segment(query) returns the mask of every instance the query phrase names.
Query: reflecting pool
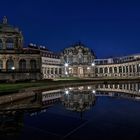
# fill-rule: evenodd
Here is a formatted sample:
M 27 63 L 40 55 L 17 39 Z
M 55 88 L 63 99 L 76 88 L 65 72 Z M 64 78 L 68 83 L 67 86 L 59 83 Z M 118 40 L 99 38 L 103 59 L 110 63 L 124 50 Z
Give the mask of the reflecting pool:
M 0 105 L 0 140 L 5 139 L 15 139 L 24 140 L 31 139 L 38 140 L 55 139 L 57 140 L 62 139 L 71 140 L 75 139 L 79 140 L 83 139 L 87 140 L 88 139 L 107 139 L 111 140 L 115 139 L 140 140 L 140 83 L 136 83 L 105 83 L 85 86 L 73 87 L 69 87 L 61 89 L 46 91 L 39 93 L 32 97 L 22 100 L 16 102 L 12 102 L 8 104 Z

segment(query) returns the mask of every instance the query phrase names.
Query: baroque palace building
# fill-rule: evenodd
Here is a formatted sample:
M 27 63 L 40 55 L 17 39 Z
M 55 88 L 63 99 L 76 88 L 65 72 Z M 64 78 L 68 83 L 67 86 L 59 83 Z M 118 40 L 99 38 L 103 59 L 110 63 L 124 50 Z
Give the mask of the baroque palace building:
M 23 48 L 23 37 L 22 33 L 19 29 L 12 26 L 8 24 L 7 19 L 8 18 L 4 17 L 2 22 L 0 25 L 0 81 L 9 81 L 28 80 L 37 80 L 41 79 L 41 75 L 40 66 L 41 68 L 40 52 L 38 51 L 30 50 L 27 48 Z
M 62 76 L 62 68 L 61 64 L 60 55 L 49 50 L 44 46 L 39 46 L 35 44 L 31 43 L 30 43 L 28 47 L 29 48 L 36 51 L 40 51 L 41 63 L 42 79 L 52 79 L 57 78 Z
M 65 48 L 61 54 L 61 61 L 63 74 L 64 76 L 81 77 L 95 77 L 95 69 L 94 64 L 95 66 L 94 59 L 95 61 L 95 56 L 94 52 L 83 44 L 79 42 L 80 43 L 77 43 L 73 45 L 68 48 Z
M 29 47 L 23 47 L 23 36 L 20 30 L 8 24 L 6 16 L 4 17 L 2 22 L 0 25 L 0 81 L 12 81 L 29 80 L 52 79 L 63 77 L 67 77 L 90 78 L 118 78 L 140 78 L 140 54 L 104 59 L 96 59 L 94 51 L 83 44 L 79 42 L 67 48 L 63 49 L 63 51 L 59 54 L 48 50 L 45 46 L 38 46 L 32 43 L 27 46 Z

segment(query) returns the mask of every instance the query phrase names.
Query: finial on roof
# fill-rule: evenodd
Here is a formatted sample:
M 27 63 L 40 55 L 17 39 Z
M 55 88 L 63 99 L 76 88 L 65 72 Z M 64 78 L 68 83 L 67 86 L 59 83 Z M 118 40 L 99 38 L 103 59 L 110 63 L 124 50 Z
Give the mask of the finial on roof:
M 5 16 L 4 15 L 2 23 L 5 24 L 7 24 L 7 17 Z

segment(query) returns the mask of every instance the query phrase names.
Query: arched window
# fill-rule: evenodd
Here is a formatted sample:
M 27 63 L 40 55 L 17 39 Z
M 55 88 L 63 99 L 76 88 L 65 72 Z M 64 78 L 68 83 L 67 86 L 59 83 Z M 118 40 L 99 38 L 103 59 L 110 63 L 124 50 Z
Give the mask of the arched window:
M 109 73 L 110 73 L 114 72 L 112 71 L 112 67 L 109 68 Z
M 117 73 L 117 67 L 114 67 L 114 73 Z
M 7 60 L 6 65 L 7 70 L 12 70 L 14 67 L 14 61 L 12 59 L 8 59 L 10 60 Z
M 6 41 L 6 48 L 9 49 L 14 49 L 14 42 L 12 38 L 8 38 Z
M 3 62 L 4 61 L 0 60 L 0 70 L 3 69 Z
M 108 68 L 106 66 L 104 69 L 104 73 L 108 73 Z
M 4 48 L 3 47 L 2 40 L 0 38 L 0 49 Z
M 100 68 L 99 72 L 100 70 L 100 73 L 103 73 L 103 68 Z
M 25 70 L 26 68 L 26 60 L 22 59 L 19 61 L 19 69 L 21 70 Z
M 30 64 L 32 70 L 37 68 L 36 61 L 37 60 L 32 60 L 31 59 Z

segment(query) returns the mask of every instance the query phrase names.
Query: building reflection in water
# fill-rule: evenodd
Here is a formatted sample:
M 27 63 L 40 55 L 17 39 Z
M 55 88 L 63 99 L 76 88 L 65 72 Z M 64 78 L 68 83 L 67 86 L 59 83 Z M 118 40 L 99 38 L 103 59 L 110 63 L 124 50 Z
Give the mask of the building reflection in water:
M 61 99 L 62 103 L 66 108 L 67 109 L 73 111 L 82 112 L 86 110 L 89 110 L 92 105 L 94 105 L 95 101 L 95 96 L 92 92 L 84 90 L 84 87 L 82 86 L 78 88 L 73 90 L 65 89 L 64 94 L 62 94 L 62 98 Z
M 114 98 L 115 97 L 122 97 L 131 99 L 136 100 L 140 100 L 140 83 L 136 83 L 132 82 L 134 83 L 105 83 L 93 85 L 86 86 L 72 87 L 61 89 L 49 91 L 47 91 L 37 94 L 33 97 L 23 100 L 18 101 L 3 105 L 0 105 L 0 139 L 1 139 L 6 136 L 13 137 L 11 136 L 17 137 L 19 136 L 24 126 L 23 121 L 24 123 L 24 115 L 25 113 L 29 113 L 31 115 L 39 115 L 40 113 L 44 113 L 47 108 L 54 105 L 58 103 L 65 107 L 65 109 L 66 109 L 73 112 L 79 112 L 82 119 L 83 112 L 87 111 L 88 110 L 93 106 L 95 105 L 96 99 L 99 96 L 109 96 Z
M 21 135 L 19 135 L 23 127 L 23 123 L 24 113 L 20 111 L 10 111 L 8 112 L 1 112 L 0 115 L 0 139 L 4 139 L 6 136 L 7 140 L 8 138 L 11 139 L 15 139 L 19 137 Z

